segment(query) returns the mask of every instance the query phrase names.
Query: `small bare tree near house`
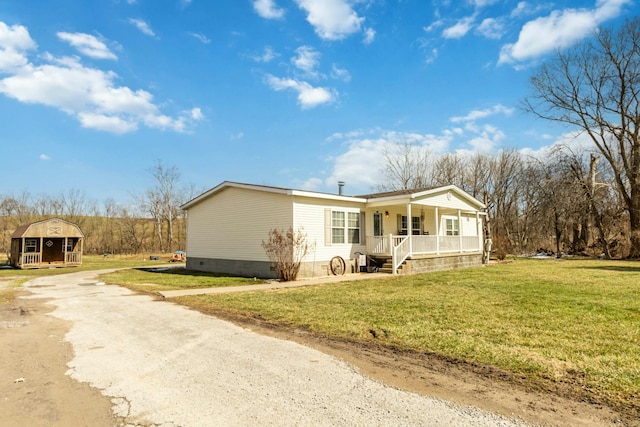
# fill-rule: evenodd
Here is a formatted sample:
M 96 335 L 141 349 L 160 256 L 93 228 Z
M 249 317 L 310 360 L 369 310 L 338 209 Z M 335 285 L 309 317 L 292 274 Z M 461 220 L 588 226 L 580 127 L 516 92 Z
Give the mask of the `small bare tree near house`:
M 307 234 L 300 229 L 295 232 L 291 226 L 288 230 L 273 229 L 269 231 L 267 241 L 262 241 L 262 245 L 268 257 L 275 267 L 277 278 L 282 281 L 293 281 L 297 278 L 300 268 L 302 260 L 309 253 L 311 248 L 307 240 Z

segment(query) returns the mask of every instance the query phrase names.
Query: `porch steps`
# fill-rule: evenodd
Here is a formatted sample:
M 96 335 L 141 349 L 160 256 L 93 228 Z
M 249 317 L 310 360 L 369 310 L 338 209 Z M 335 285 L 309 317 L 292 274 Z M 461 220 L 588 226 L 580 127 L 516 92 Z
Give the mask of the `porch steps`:
M 393 274 L 393 264 L 391 259 L 386 259 L 382 266 L 378 270 L 378 272 L 383 273 Z M 403 274 L 403 268 L 406 264 L 406 260 L 398 267 L 397 272 L 397 274 Z

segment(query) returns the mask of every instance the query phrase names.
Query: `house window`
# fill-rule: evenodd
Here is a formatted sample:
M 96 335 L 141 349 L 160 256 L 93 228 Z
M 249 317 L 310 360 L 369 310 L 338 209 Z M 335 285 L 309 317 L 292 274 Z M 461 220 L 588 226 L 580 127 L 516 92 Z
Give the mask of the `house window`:
M 458 236 L 459 234 L 459 220 L 456 218 L 446 218 L 445 221 L 445 225 L 446 235 L 449 236 Z
M 361 228 L 359 212 L 331 211 L 331 244 L 342 244 L 344 243 L 359 244 L 361 240 L 360 233 Z
M 411 224 L 412 230 L 412 235 L 421 235 L 421 220 L 419 216 L 412 216 L 412 220 Z M 403 215 L 401 217 L 399 234 L 403 235 L 407 235 L 408 228 L 407 219 L 408 217 Z
M 25 243 L 24 252 L 27 253 L 33 253 L 37 252 L 37 239 L 25 239 Z
M 360 242 L 360 212 L 348 212 L 348 243 L 352 243 L 359 244 Z
M 345 212 L 332 211 L 332 243 L 334 244 L 345 243 Z
M 62 243 L 62 246 L 63 252 L 73 252 L 74 244 L 73 239 L 67 239 L 66 243 L 66 247 L 65 245 L 65 241 L 63 239 Z

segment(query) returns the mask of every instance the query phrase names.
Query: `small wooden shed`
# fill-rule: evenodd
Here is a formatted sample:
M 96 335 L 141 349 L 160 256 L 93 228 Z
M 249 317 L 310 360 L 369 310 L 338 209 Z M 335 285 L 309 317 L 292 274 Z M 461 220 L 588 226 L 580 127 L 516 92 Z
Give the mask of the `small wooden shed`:
M 15 267 L 23 269 L 32 268 L 77 266 L 82 264 L 82 255 L 84 235 L 81 230 L 76 224 L 57 218 L 51 218 L 18 227 L 12 235 L 11 244 L 10 263 Z

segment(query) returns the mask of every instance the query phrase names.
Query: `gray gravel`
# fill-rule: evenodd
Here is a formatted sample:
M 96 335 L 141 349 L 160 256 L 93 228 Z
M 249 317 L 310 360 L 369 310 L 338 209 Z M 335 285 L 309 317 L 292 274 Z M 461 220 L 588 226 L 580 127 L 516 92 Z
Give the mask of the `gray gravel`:
M 69 364 L 68 374 L 79 381 L 90 383 L 112 399 L 115 413 L 126 418 L 130 425 L 193 426 L 508 426 L 523 424 L 472 408 L 460 406 L 389 387 L 362 375 L 349 365 L 325 354 L 295 343 L 260 335 L 230 323 L 166 302 L 134 294 L 122 287 L 100 285 L 94 272 L 79 272 L 71 274 L 38 278 L 24 285 L 38 297 L 50 298 L 56 308 L 51 315 L 74 322 L 65 339 L 73 345 L 75 357 Z

